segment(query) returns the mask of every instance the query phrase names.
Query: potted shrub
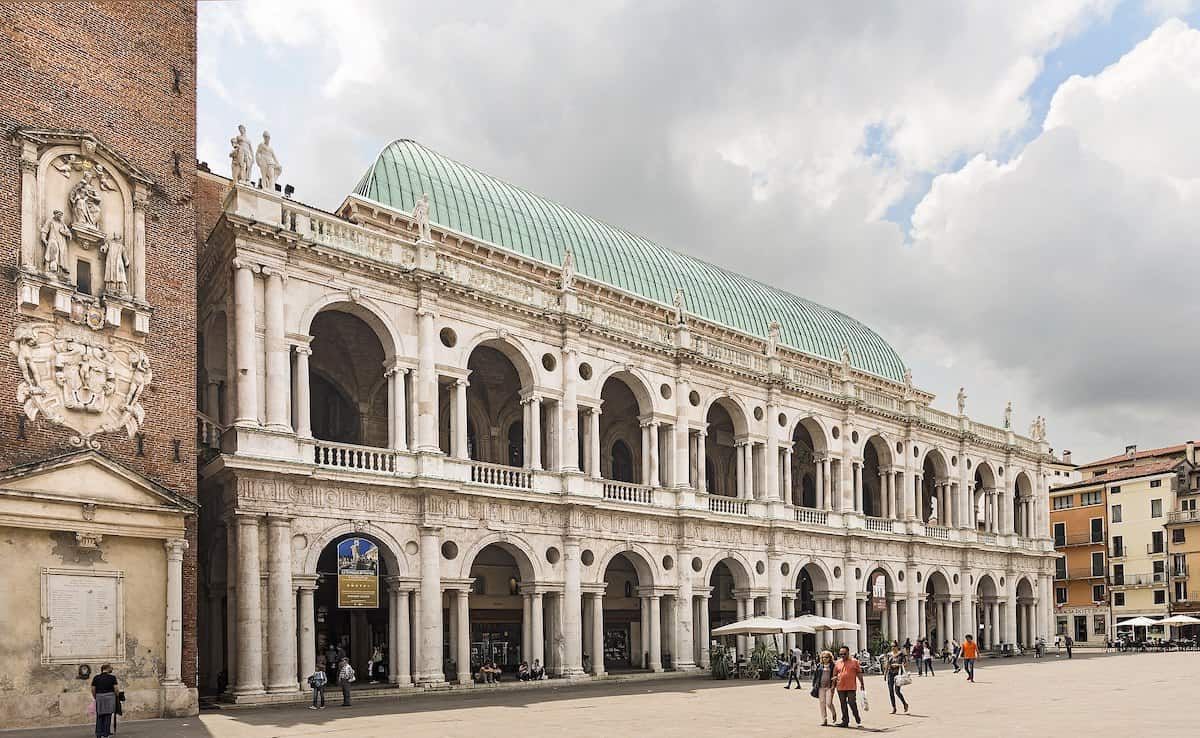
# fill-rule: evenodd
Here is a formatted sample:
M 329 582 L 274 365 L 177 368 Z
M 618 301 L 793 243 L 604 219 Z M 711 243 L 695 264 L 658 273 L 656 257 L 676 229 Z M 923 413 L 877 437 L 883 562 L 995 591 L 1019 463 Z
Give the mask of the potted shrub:
M 710 668 L 712 678 L 724 680 L 730 678 L 730 664 L 727 649 L 722 645 L 717 644 L 711 647 L 710 656 Z
M 751 655 L 751 667 L 757 670 L 759 679 L 770 679 L 774 673 L 778 662 L 778 653 L 774 646 L 760 641 L 755 647 Z

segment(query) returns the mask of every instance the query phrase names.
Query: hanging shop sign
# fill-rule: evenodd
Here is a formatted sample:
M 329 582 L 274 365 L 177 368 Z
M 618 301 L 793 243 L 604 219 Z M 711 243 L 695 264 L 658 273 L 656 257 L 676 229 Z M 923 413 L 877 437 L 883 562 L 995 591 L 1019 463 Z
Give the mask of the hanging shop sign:
M 883 574 L 877 574 L 872 583 L 872 609 L 877 612 L 882 612 L 887 609 L 886 590 L 886 583 Z
M 379 553 L 377 545 L 367 539 L 354 537 L 339 542 L 337 549 L 338 595 L 338 607 L 345 609 L 366 609 L 379 607 Z

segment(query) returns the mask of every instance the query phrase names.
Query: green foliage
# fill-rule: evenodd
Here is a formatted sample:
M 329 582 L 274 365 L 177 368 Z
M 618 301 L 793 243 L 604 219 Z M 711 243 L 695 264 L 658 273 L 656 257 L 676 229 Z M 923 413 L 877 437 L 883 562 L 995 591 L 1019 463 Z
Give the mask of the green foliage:
M 769 679 L 774 672 L 778 661 L 778 652 L 774 646 L 764 642 L 759 642 L 755 647 L 751 655 L 750 662 L 752 667 L 758 671 L 759 678 L 764 679 Z
M 731 675 L 730 661 L 728 650 L 724 645 L 718 645 L 711 646 L 710 657 L 710 662 L 711 676 L 715 679 L 728 679 Z

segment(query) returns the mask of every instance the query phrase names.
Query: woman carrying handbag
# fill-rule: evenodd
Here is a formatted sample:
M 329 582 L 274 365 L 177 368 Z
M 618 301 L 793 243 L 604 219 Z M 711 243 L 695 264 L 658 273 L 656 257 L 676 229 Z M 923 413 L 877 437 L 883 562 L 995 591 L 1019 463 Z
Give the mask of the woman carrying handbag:
M 828 726 L 830 720 L 837 724 L 837 713 L 834 700 L 836 692 L 836 684 L 834 676 L 835 666 L 833 655 L 830 651 L 826 650 L 820 653 L 819 662 L 813 667 L 813 676 L 810 694 L 819 700 L 819 709 L 823 721 L 821 726 Z
M 902 692 L 903 687 L 911 684 L 911 676 L 906 668 L 907 657 L 897 642 L 893 641 L 891 651 L 887 656 L 885 662 L 884 674 L 892 707 L 891 713 L 896 714 L 896 700 L 898 696 L 905 712 L 909 712 L 909 705 Z

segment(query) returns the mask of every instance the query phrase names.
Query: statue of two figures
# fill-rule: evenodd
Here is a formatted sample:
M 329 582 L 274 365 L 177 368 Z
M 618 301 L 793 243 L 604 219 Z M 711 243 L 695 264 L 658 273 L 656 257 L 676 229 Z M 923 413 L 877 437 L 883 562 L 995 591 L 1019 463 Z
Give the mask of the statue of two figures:
M 92 170 L 84 170 L 80 178 L 68 192 L 67 203 L 71 216 L 71 224 L 66 223 L 64 210 L 55 209 L 43 224 L 40 233 L 43 250 L 41 267 L 42 273 L 53 280 L 67 283 L 71 283 L 71 268 L 70 247 L 73 240 L 85 251 L 97 243 L 104 260 L 104 294 L 124 297 L 129 294 L 128 283 L 129 257 L 121 236 L 115 233 L 106 238 L 103 229 L 101 196 L 95 184 L 96 176 Z
M 237 135 L 231 139 L 231 177 L 235 182 L 252 181 L 251 174 L 253 166 L 256 162 L 260 172 L 260 188 L 274 193 L 278 178 L 282 172 L 282 168 L 270 144 L 270 134 L 264 130 L 262 141 L 255 150 L 248 139 L 244 125 L 239 125 Z

